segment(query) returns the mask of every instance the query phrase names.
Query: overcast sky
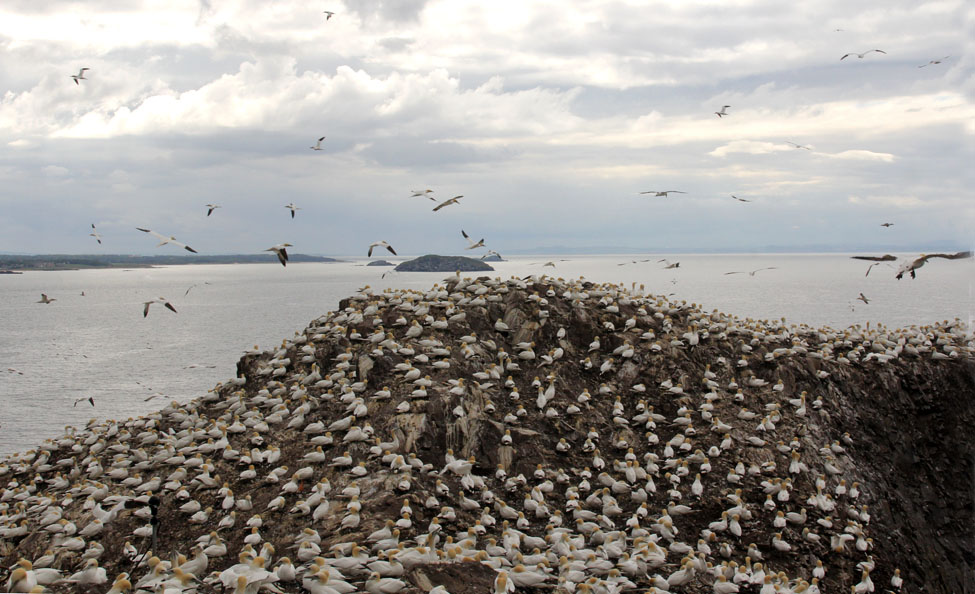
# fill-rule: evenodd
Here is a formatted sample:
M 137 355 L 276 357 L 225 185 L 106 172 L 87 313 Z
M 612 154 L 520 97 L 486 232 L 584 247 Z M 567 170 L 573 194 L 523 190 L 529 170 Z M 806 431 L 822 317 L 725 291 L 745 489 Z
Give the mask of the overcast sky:
M 188 243 L 202 253 L 253 253 L 285 241 L 302 253 L 364 256 L 369 243 L 385 238 L 402 254 L 463 253 L 462 229 L 504 255 L 544 247 L 673 251 L 743 251 L 864 246 L 877 249 L 970 248 L 975 238 L 975 5 L 964 0 L 671 1 L 549 1 L 371 0 L 273 1 L 7 0 L 0 5 L 0 251 L 23 253 L 180 253 L 135 229 L 147 227 Z M 462 194 L 460 202 L 432 213 L 433 202 L 410 192 L 429 189 L 438 201 Z M 638 194 L 648 190 L 682 190 L 665 198 Z M 93 222 L 104 239 L 100 246 L 89 234 Z M 90 68 L 78 85 L 70 78 L 83 67 Z M 284 205 L 293 202 L 301 208 L 293 220 Z M 222 205 L 209 218 L 206 203 Z M 310 149 L 323 134 L 322 151 Z

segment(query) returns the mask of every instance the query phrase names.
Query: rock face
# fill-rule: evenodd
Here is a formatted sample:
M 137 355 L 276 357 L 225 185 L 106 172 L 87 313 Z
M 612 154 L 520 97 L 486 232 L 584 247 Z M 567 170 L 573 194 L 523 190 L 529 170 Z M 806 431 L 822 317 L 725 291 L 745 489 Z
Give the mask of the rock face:
M 418 258 L 400 263 L 395 269 L 396 271 L 423 272 L 449 272 L 490 271 L 494 270 L 491 266 L 477 259 L 459 256 L 424 255 Z
M 167 562 L 137 565 L 125 542 L 144 553 L 149 510 L 137 504 L 160 497 L 157 552 L 166 560 L 199 542 L 211 552 L 197 578 L 258 590 L 271 582 L 283 592 L 313 592 L 330 578 L 370 592 L 426 592 L 441 584 L 451 594 L 501 592 L 495 582 L 515 583 L 519 592 L 760 592 L 850 592 L 851 587 L 888 591 L 896 569 L 904 581 L 903 592 L 971 592 L 972 556 L 975 373 L 970 337 L 958 323 L 896 331 L 859 328 L 836 331 L 737 318 L 615 286 L 539 278 L 507 281 L 457 278 L 429 290 L 355 295 L 277 349 L 248 354 L 238 362 L 238 377 L 191 403 L 173 404 L 144 419 L 92 424 L 0 465 L 0 533 L 4 568 L 21 558 L 50 564 L 68 577 L 93 557 L 112 577 L 122 571 L 150 585 L 180 578 Z M 108 587 L 59 583 L 47 586 L 54 592 L 104 592 Z

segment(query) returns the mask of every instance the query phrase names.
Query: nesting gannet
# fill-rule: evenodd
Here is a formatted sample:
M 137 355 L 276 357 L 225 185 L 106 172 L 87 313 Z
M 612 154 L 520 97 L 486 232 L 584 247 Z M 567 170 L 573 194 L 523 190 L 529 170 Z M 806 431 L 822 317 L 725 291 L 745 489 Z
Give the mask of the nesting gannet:
M 92 223 L 91 225 L 92 231 L 89 235 L 95 238 L 98 243 L 100 244 L 102 243 L 101 236 L 96 230 L 95 225 Z
M 843 55 L 840 59 L 841 60 L 853 55 L 857 56 L 857 58 L 862 59 L 866 55 L 870 53 L 875 52 L 886 54 L 886 52 L 882 50 L 878 49 L 874 49 L 861 53 L 852 52 Z
M 740 198 L 734 195 L 730 195 L 733 199 L 742 202 L 751 202 L 751 200 L 745 199 Z
M 56 298 L 49 298 L 46 294 L 42 293 L 41 295 L 41 299 L 36 302 L 39 303 L 49 304 L 56 300 Z
M 178 313 L 174 306 L 164 298 L 160 297 L 146 302 L 144 302 L 144 317 L 147 317 L 150 305 L 153 303 L 160 303 L 175 313 Z
M 298 207 L 292 202 L 283 207 L 287 208 L 291 210 L 291 217 L 294 219 L 296 211 L 300 209 L 300 207 Z
M 185 244 L 175 240 L 175 237 L 171 236 L 166 236 L 151 230 L 143 228 L 137 228 L 137 230 L 148 233 L 161 240 L 157 247 L 168 244 L 172 244 L 181 247 L 190 252 L 194 253 L 198 253 L 196 250 Z
M 222 206 L 215 204 L 207 204 L 206 206 L 208 209 L 207 216 L 209 217 L 215 209 L 219 208 Z
M 671 193 L 680 193 L 684 194 L 687 192 L 675 190 L 658 191 L 656 190 L 652 190 L 650 191 L 642 191 L 638 194 L 651 194 L 655 196 L 667 197 Z
M 940 64 L 945 60 L 946 60 L 951 57 L 949 56 L 945 56 L 939 59 L 931 60 L 925 64 L 917 66 L 919 67 L 917 68 L 923 68 L 931 65 L 935 65 Z
M 443 208 L 452 204 L 457 204 L 460 198 L 463 198 L 463 195 L 457 195 L 440 203 L 432 209 L 435 212 Z
M 905 273 L 909 273 L 912 279 L 916 278 L 915 270 L 924 265 L 929 258 L 942 258 L 952 260 L 958 259 L 971 258 L 973 254 L 971 251 L 964 251 L 951 254 L 944 254 L 940 253 L 930 254 L 923 254 L 909 262 L 902 264 L 895 276 L 899 281 Z
M 310 147 L 312 150 L 316 150 L 317 151 L 322 150 L 321 146 L 321 142 L 327 137 L 323 136 L 319 138 L 318 139 L 316 143 L 316 144 Z
M 794 148 L 799 149 L 812 150 L 810 147 L 802 145 L 799 144 L 791 141 L 784 141 L 788 144 L 792 145 Z
M 750 271 L 735 271 L 724 273 L 725 275 L 738 274 L 742 274 L 746 273 L 750 276 L 754 276 L 759 271 L 766 270 L 770 270 L 777 269 L 777 267 L 764 267 L 766 268 L 761 268 Z
M 282 243 L 268 248 L 263 251 L 270 251 L 274 252 L 277 256 L 282 265 L 285 266 L 288 260 L 288 256 L 286 248 L 293 246 L 289 243 Z
M 82 67 L 77 75 L 70 75 L 71 77 L 77 85 L 80 85 L 80 80 L 87 80 L 83 73 L 91 69 L 87 67 Z
M 726 111 L 727 108 L 732 107 L 729 105 L 723 105 L 719 111 L 714 112 L 719 118 L 724 117 L 722 116 L 728 115 Z
M 484 240 L 483 238 L 476 242 L 472 239 L 470 237 L 466 232 L 466 231 L 462 229 L 462 234 L 464 238 L 468 241 L 469 245 L 466 249 L 474 249 L 484 247 Z

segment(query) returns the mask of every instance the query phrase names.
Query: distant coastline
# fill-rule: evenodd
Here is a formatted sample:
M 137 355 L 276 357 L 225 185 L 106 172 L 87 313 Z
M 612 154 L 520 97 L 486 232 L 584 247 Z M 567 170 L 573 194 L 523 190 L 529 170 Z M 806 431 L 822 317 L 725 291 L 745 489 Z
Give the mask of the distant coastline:
M 0 255 L 0 268 L 7 274 L 25 271 L 46 271 L 115 268 L 146 268 L 156 266 L 198 264 L 235 264 L 258 263 L 278 264 L 278 259 L 272 254 L 201 255 L 193 256 L 148 256 L 126 255 Z M 289 263 L 315 262 L 319 263 L 342 262 L 338 259 L 302 254 L 289 254 Z

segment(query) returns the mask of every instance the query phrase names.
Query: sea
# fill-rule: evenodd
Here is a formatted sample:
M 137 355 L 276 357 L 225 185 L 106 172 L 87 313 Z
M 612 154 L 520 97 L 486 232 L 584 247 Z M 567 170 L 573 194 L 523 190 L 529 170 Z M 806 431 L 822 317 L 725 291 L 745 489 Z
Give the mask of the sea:
M 428 289 L 452 274 L 395 272 L 389 267 L 368 267 L 363 259 L 329 263 L 191 265 L 109 270 L 35 271 L 0 278 L 0 456 L 25 451 L 64 434 L 66 426 L 82 427 L 93 419 L 128 419 L 158 410 L 173 400 L 184 402 L 204 395 L 218 383 L 236 376 L 236 363 L 246 349 L 275 347 L 339 305 L 340 300 L 368 286 L 374 293 L 390 288 Z M 506 261 L 490 263 L 496 271 L 463 275 L 507 278 L 540 275 L 621 284 L 743 318 L 779 320 L 840 329 L 854 325 L 881 324 L 894 328 L 960 319 L 972 327 L 974 262 L 931 260 L 911 279 L 895 280 L 895 269 L 885 262 L 867 271 L 870 263 L 835 254 L 725 254 L 661 255 L 558 255 L 506 257 Z M 144 317 L 144 301 L 165 298 L 178 310 L 176 314 L 155 302 Z M 42 292 L 56 300 L 49 304 L 38 303 Z

